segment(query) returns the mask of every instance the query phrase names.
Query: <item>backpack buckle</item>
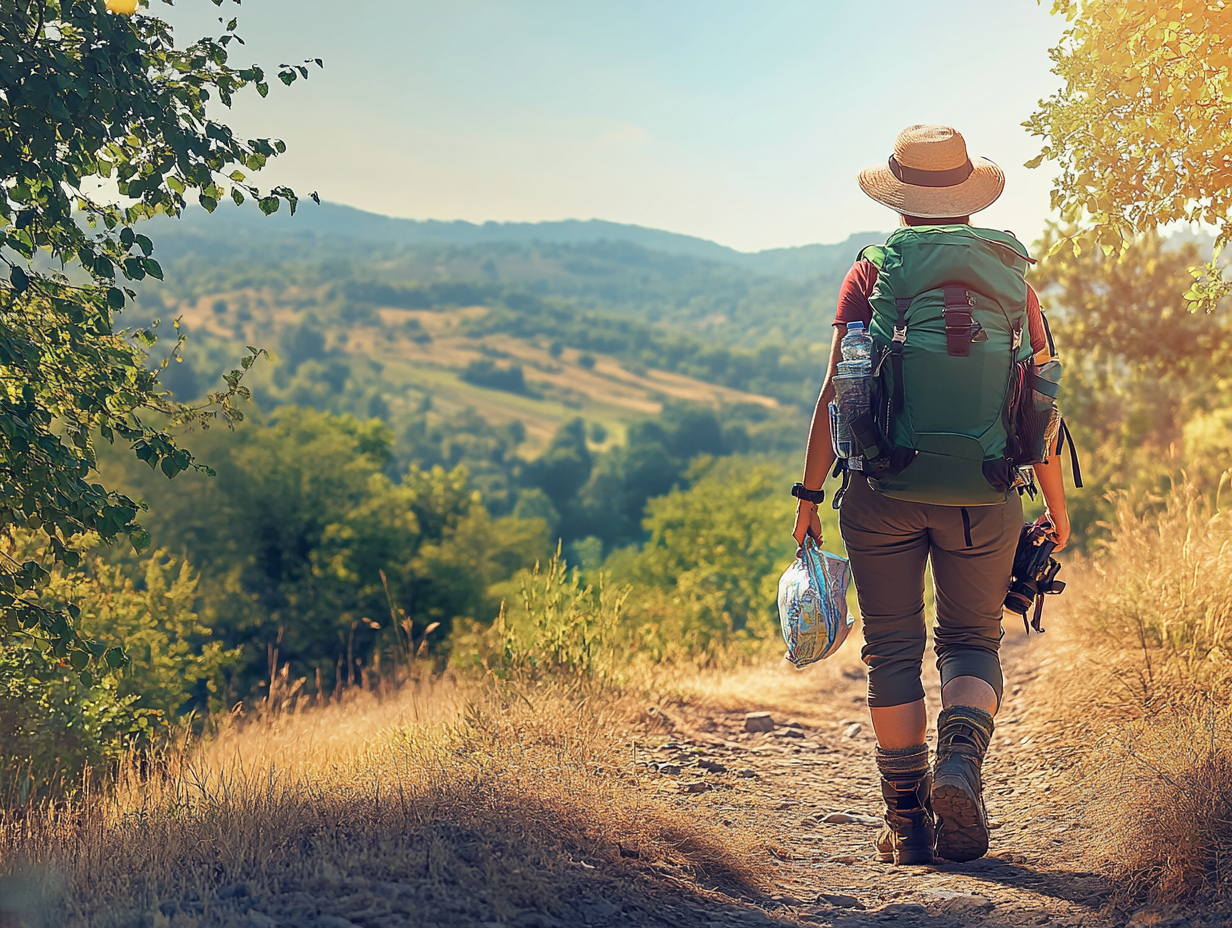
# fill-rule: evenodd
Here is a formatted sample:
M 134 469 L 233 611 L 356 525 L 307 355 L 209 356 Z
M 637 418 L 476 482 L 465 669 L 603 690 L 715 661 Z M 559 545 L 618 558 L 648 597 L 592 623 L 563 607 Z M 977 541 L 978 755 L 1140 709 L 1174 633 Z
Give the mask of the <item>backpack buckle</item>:
M 943 287 L 943 314 L 947 346 L 947 352 L 950 356 L 963 357 L 969 356 L 971 343 L 976 340 L 978 324 L 974 321 L 972 311 L 975 305 L 974 295 L 962 285 L 950 284 Z
M 893 331 L 892 342 L 903 344 L 905 344 L 907 336 L 907 326 L 894 326 Z

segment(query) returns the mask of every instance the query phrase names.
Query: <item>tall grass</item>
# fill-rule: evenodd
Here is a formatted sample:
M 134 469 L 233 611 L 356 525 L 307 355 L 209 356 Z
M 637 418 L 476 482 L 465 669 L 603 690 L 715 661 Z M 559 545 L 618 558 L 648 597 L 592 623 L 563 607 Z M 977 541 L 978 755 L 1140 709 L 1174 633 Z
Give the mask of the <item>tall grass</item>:
M 1116 501 L 1116 521 L 1106 526 L 1108 537 L 1090 561 L 1080 564 L 1064 620 L 1057 623 L 1068 672 L 1052 698 L 1059 703 L 1057 714 L 1071 723 L 1071 732 L 1087 751 L 1074 796 L 1096 828 L 1092 850 L 1101 869 L 1112 877 L 1124 900 L 1190 901 L 1225 897 L 1232 889 L 1232 643 L 1232 513 L 1189 480 L 1174 486 L 1167 497 L 1136 509 L 1124 495 Z M 1218 485 L 1226 495 L 1229 474 Z
M 561 684 L 459 683 L 447 677 L 405 686 L 393 697 L 355 691 L 325 707 L 282 711 L 272 706 L 251 719 L 225 725 L 212 742 L 127 766 L 113 792 L 65 805 L 0 816 L 0 880 L 20 878 L 31 909 L 23 914 L 28 925 L 89 926 L 167 922 L 160 901 L 194 900 L 193 925 L 230 925 L 237 916 L 227 888 L 242 884 L 248 904 L 298 889 L 327 896 L 359 892 L 368 880 L 384 880 L 433 887 L 458 906 L 482 897 L 487 911 L 506 919 L 527 908 L 547 913 L 558 910 L 560 887 L 580 873 L 578 859 L 602 868 L 606 878 L 657 861 L 712 886 L 745 887 L 759 885 L 753 839 L 705 825 L 693 813 L 637 785 L 627 723 L 632 709 L 623 699 L 578 700 Z M 622 848 L 637 847 L 638 863 L 628 860 Z
M 1075 587 L 1076 596 L 1069 614 L 1080 631 L 1074 643 L 1082 648 L 1097 686 L 1085 691 L 1106 708 L 1143 714 L 1172 700 L 1198 693 L 1227 694 L 1232 686 L 1232 512 L 1204 494 L 1190 481 L 1175 486 L 1159 508 L 1136 509 L 1125 495 L 1116 500 L 1116 521 L 1109 526 L 1110 536 L 1088 566 L 1087 574 Z M 1226 494 L 1229 482 L 1226 474 L 1219 487 Z
M 1211 700 L 1184 708 L 1175 705 L 1158 717 L 1119 729 L 1096 748 L 1089 770 L 1088 816 L 1096 828 L 1096 849 L 1105 870 L 1125 900 L 1151 899 L 1163 902 L 1227 899 L 1232 892 L 1232 710 Z

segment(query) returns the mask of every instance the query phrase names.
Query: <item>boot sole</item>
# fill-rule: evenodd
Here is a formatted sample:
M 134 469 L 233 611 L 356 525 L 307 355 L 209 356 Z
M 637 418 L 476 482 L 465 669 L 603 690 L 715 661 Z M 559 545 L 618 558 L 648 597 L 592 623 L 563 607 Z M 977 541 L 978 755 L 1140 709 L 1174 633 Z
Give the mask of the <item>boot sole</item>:
M 938 828 L 936 838 L 936 854 L 950 861 L 963 862 L 974 860 L 984 856 L 989 848 L 989 834 L 983 810 L 978 796 L 973 796 L 964 786 L 952 783 L 934 783 L 931 800 L 934 814 L 938 817 Z

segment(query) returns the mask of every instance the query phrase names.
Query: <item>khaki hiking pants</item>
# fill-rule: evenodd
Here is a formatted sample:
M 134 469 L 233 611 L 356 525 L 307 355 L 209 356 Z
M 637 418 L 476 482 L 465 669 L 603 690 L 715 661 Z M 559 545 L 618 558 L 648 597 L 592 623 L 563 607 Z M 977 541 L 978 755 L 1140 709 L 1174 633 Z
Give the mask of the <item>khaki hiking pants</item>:
M 924 576 L 926 562 L 931 559 L 936 605 L 935 649 L 943 686 L 954 677 L 973 676 L 990 683 L 1000 704 L 1004 684 L 999 661 L 1002 610 L 1023 521 L 1022 502 L 1016 492 L 1003 504 L 965 508 L 914 503 L 890 498 L 871 490 L 866 480 L 854 474 L 840 510 L 841 533 L 848 552 L 864 625 L 863 661 L 869 666 L 868 703 L 871 707 L 890 707 L 914 702 L 925 697 L 920 674 L 926 645 L 924 610 Z

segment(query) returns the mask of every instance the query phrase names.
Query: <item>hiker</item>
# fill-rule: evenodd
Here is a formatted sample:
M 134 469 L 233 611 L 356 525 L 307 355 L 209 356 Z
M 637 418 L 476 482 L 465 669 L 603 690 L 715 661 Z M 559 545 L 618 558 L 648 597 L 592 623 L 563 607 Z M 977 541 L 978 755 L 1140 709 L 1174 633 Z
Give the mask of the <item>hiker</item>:
M 793 535 L 802 546 L 807 534 L 822 539 L 817 509 L 824 481 L 835 462 L 829 408 L 848 323 L 863 322 L 879 351 L 873 419 L 852 429 L 865 456 L 863 471 L 843 471 L 851 480 L 842 493 L 840 519 L 864 624 L 863 660 L 868 667 L 868 698 L 887 813 L 877 844 L 880 859 L 901 864 L 976 860 L 988 851 L 988 824 L 982 796 L 981 770 L 1004 689 L 999 659 L 1002 608 L 1023 523 L 1021 493 L 1029 474 L 1011 461 L 1012 423 L 1002 407 L 1014 366 L 1048 361 L 1050 341 L 1037 297 L 1023 278 L 1031 258 L 1011 234 L 972 227 L 969 216 L 995 202 L 1004 187 L 1004 174 L 992 161 L 969 157 L 961 133 L 940 125 L 917 125 L 900 132 L 888 162 L 861 171 L 858 184 L 871 198 L 899 213 L 901 228 L 884 245 L 865 249 L 846 276 L 840 291 L 827 375 L 812 420 L 803 479 L 793 490 L 799 501 Z M 924 571 L 931 560 L 936 605 L 935 649 L 942 687 L 934 768 L 930 770 L 921 669 L 925 648 Z M 1032 471 L 1046 502 L 1047 538 L 1063 548 L 1070 534 L 1059 454 L 1050 437 Z

